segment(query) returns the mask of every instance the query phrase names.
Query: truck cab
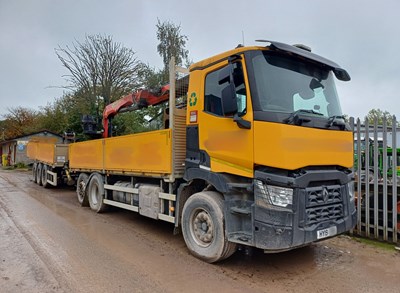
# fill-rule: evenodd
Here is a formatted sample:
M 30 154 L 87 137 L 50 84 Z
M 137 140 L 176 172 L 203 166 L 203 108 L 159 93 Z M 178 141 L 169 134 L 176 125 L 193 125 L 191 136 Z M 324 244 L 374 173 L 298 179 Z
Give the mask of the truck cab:
M 353 134 L 342 113 L 334 81 L 335 77 L 343 81 L 351 80 L 349 74 L 338 65 L 301 47 L 270 41 L 266 47 L 240 47 L 192 65 L 190 69 L 187 114 L 187 152 L 185 164 L 185 179 L 189 182 L 204 182 L 208 189 L 224 195 L 224 215 L 226 235 L 229 242 L 257 247 L 269 252 L 286 250 L 340 234 L 353 228 L 356 222 L 353 186 L 354 176 L 351 169 L 353 162 Z M 207 247 L 207 241 L 202 241 L 194 223 L 192 231 L 185 237 L 186 243 L 191 236 L 193 242 Z M 193 220 L 207 225 L 207 221 L 195 216 L 183 220 Z

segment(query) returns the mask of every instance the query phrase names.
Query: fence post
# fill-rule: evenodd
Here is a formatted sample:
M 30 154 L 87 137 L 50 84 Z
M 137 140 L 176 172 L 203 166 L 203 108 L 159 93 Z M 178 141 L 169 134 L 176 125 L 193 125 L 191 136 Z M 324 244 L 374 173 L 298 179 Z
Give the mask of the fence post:
M 370 237 L 370 205 L 369 196 L 370 192 L 369 177 L 369 164 L 370 156 L 369 135 L 369 122 L 366 118 L 364 123 L 365 127 L 365 174 L 366 172 L 365 181 L 365 200 L 364 198 L 365 206 L 365 215 L 366 237 Z
M 362 164 L 361 137 L 361 122 L 359 118 L 357 120 L 357 176 L 357 226 L 357 230 L 359 235 L 361 235 L 362 231 L 362 221 L 361 214 L 362 204 L 361 206 L 362 200 L 362 187 L 361 176 L 362 168 Z
M 399 162 L 397 160 L 397 148 L 400 147 L 400 146 L 397 146 L 397 123 L 396 118 L 397 117 L 393 116 L 392 123 L 392 157 L 393 161 L 392 168 L 392 172 L 393 176 L 392 177 L 392 229 L 393 233 L 392 237 L 394 243 L 397 243 L 398 239 L 397 235 L 398 231 L 398 227 L 397 225 L 398 223 L 397 218 L 398 214 L 397 205 L 397 188 L 398 184 L 397 171 L 397 167 Z
M 383 118 L 383 137 L 382 135 L 383 141 L 382 159 L 383 185 L 382 187 L 383 189 L 383 240 L 386 241 L 388 240 L 388 195 L 387 188 L 388 180 L 387 176 L 388 170 L 388 166 L 387 145 L 387 136 L 388 132 L 387 125 L 387 120 L 385 116 Z

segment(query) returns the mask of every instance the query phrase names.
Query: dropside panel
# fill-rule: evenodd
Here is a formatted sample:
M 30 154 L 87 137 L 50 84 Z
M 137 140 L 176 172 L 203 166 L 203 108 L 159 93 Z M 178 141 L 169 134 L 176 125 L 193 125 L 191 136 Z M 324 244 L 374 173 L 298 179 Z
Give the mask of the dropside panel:
M 104 139 L 104 169 L 108 171 L 139 173 L 150 174 L 171 174 L 172 147 L 171 130 L 167 129 L 117 137 Z
M 43 162 L 49 165 L 53 165 L 56 161 L 54 160 L 55 150 L 55 144 L 50 142 L 39 142 L 35 141 L 37 142 L 32 142 L 28 143 L 28 156 L 32 159 L 42 162 Z
M 70 144 L 69 149 L 69 167 L 73 170 L 79 169 L 96 170 L 103 170 L 103 139 L 97 139 L 99 140 L 94 140 L 75 143 Z
M 33 159 L 31 160 L 36 160 L 38 144 L 37 142 L 29 141 L 27 145 L 27 154 L 28 158 Z

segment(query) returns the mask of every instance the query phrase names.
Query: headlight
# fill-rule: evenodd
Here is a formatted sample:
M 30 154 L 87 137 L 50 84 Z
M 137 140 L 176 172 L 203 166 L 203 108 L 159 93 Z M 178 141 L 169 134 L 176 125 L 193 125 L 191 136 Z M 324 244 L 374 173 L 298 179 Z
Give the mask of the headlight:
M 348 187 L 349 195 L 350 202 L 354 201 L 355 199 L 354 183 L 354 181 L 352 181 L 348 183 Z
M 275 186 L 267 185 L 263 183 L 263 182 L 259 180 L 255 180 L 255 196 L 256 204 L 260 206 L 267 207 L 275 206 L 280 207 L 291 207 L 293 203 L 293 189 Z

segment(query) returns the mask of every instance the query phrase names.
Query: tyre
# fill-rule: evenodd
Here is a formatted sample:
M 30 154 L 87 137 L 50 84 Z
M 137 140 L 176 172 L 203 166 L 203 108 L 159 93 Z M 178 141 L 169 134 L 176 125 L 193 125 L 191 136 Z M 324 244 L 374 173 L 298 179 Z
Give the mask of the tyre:
M 88 188 L 88 194 L 89 204 L 91 209 L 98 213 L 105 211 L 106 207 L 107 206 L 103 203 L 104 195 L 104 187 L 103 178 L 100 174 L 96 173 L 95 173 L 90 180 Z
M 36 171 L 37 169 L 36 176 L 37 180 L 37 184 L 42 185 L 42 171 L 43 165 L 40 163 L 38 163 L 37 167 Z
M 78 201 L 82 207 L 88 207 L 89 205 L 89 203 L 87 193 L 88 186 L 87 185 L 89 176 L 85 173 L 80 173 L 79 177 L 78 177 L 76 190 Z
M 213 263 L 229 257 L 236 251 L 236 244 L 228 241 L 225 232 L 225 223 L 223 209 L 223 205 L 224 201 L 222 195 L 216 192 L 208 191 L 193 194 L 185 203 L 182 213 L 182 231 L 185 242 L 188 248 L 193 255 L 209 263 Z
M 44 188 L 48 188 L 49 187 L 49 183 L 47 181 L 47 175 L 48 167 L 47 165 L 43 165 L 42 168 L 41 177 L 41 181 L 42 185 Z
M 32 167 L 32 181 L 35 183 L 37 183 L 37 163 L 35 162 Z

